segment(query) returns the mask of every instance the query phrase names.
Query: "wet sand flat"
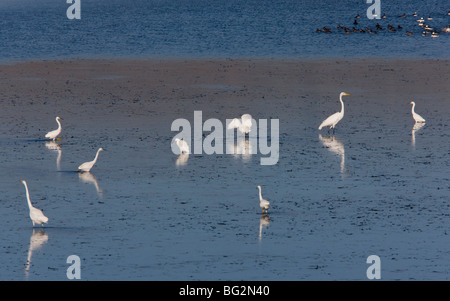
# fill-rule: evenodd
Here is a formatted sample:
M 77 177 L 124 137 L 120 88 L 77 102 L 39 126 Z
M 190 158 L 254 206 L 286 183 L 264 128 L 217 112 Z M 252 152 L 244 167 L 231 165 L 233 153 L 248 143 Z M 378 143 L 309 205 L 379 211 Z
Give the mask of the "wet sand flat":
M 449 60 L 405 60 L 370 58 L 364 59 L 200 59 L 134 60 L 130 59 L 33 61 L 0 66 L 0 182 L 1 188 L 0 205 L 3 221 L 0 280 L 66 280 L 66 258 L 74 253 L 82 259 L 82 280 L 366 280 L 366 258 L 373 254 L 381 256 L 383 280 L 449 280 L 448 254 L 450 142 Z M 275 165 L 261 166 L 260 155 L 192 154 L 181 164 L 170 148 L 172 138 L 171 123 L 178 118 L 185 118 L 193 123 L 194 111 L 202 111 L 203 119 L 216 118 L 223 121 L 248 113 L 256 119 L 280 119 L 279 161 Z M 47 227 L 33 229 L 28 214 L 24 189 L 19 179 L 27 180 L 33 204 L 50 218 Z M 352 95 L 344 97 L 345 115 L 333 136 L 317 129 L 322 120 L 340 109 L 338 97 L 341 90 Z M 93 159 L 99 146 L 105 148 L 90 175 L 75 173 L 79 164 Z M 43 140 L 45 133 L 56 128 L 55 116 L 63 117 L 61 140 L 53 144 Z M 261 185 L 263 196 L 272 202 L 268 216 L 261 216 L 256 185 Z M 409 101 L 416 101 L 416 109 L 428 122 L 421 128 L 414 128 Z

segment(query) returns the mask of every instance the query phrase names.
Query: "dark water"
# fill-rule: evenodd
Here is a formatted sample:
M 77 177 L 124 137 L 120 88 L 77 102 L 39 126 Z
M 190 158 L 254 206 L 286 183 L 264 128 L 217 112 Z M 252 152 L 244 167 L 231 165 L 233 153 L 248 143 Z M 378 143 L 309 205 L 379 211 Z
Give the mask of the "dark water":
M 1 0 L 0 5 L 0 59 L 6 60 L 15 59 L 85 57 L 296 57 L 327 57 L 331 56 L 346 57 L 365 57 L 369 56 L 396 57 L 449 58 L 448 49 L 450 34 L 441 34 L 440 38 L 422 37 L 422 28 L 417 25 L 416 18 L 432 16 L 433 20 L 425 22 L 437 31 L 450 24 L 447 12 L 450 8 L 448 1 L 381 1 L 381 14 L 386 14 L 386 19 L 370 20 L 365 16 L 369 5 L 363 0 L 325 1 L 271 1 L 176 0 L 172 1 L 140 0 L 81 1 L 81 20 L 69 20 L 66 16 L 67 4 L 63 1 Z M 369 27 L 373 29 L 378 21 L 384 29 L 377 34 L 346 34 L 336 29 L 337 25 L 360 28 Z M 387 24 L 395 26 L 401 25 L 404 29 L 391 33 L 386 30 Z M 332 34 L 319 34 L 314 31 L 325 26 L 332 29 Z M 357 14 L 361 15 L 358 25 L 352 25 Z M 415 36 L 406 36 L 406 30 L 413 32 Z M 408 14 L 408 18 L 398 18 L 404 13 Z M 416 11 L 419 17 L 411 16 Z

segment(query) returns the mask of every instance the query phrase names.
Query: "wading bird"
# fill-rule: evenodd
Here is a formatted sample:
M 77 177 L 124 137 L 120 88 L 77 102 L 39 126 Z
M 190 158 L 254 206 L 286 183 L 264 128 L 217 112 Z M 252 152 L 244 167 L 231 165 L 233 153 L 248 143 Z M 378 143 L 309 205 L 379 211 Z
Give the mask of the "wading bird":
M 175 138 L 175 141 L 180 150 L 180 154 L 188 154 L 190 153 L 189 146 L 186 141 L 183 140 L 178 138 Z
M 414 111 L 415 107 L 415 103 L 416 102 L 412 101 L 409 103 L 413 105 L 412 106 L 411 112 L 414 119 L 416 123 L 425 123 L 425 119 Z
M 45 216 L 41 210 L 36 208 L 32 206 L 29 195 L 27 184 L 25 180 L 19 180 L 20 182 L 24 184 L 26 191 L 26 196 L 29 209 L 29 215 L 34 228 L 35 224 L 39 224 L 43 226 L 43 224 L 48 222 L 48 218 Z
M 261 189 L 262 188 L 258 185 L 257 187 L 259 190 L 260 208 L 261 206 L 262 212 L 263 213 L 268 210 L 270 205 L 269 201 L 262 198 Z
M 103 148 L 99 148 L 93 161 L 87 162 L 84 163 L 79 166 L 77 171 L 80 172 L 89 172 L 95 164 L 97 161 L 100 151 L 104 151 L 104 149 Z
M 333 134 L 335 131 L 335 127 L 340 120 L 344 117 L 344 104 L 342 98 L 342 96 L 347 95 L 351 95 L 349 94 L 341 91 L 339 99 L 341 103 L 341 111 L 339 112 L 337 112 L 330 116 L 321 123 L 318 129 L 320 130 L 324 127 L 329 127 L 329 132 L 332 128 L 333 130 Z
M 252 123 L 252 116 L 249 114 L 242 114 L 240 121 L 238 118 L 234 118 L 230 123 L 227 128 L 228 129 L 232 129 L 237 128 L 243 135 L 247 134 L 251 131 Z
M 55 130 L 49 132 L 45 135 L 45 139 L 46 138 L 50 139 L 54 141 L 61 132 L 62 128 L 61 127 L 61 123 L 58 121 L 63 119 L 59 117 L 56 117 L 56 121 L 58 124 L 58 128 Z

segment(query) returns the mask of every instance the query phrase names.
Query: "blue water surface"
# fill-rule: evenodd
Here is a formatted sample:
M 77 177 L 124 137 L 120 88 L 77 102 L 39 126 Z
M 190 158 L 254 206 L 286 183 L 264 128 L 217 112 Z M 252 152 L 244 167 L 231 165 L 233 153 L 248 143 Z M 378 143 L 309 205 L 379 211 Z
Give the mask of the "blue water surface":
M 0 59 L 9 60 L 66 58 L 130 57 L 135 58 L 170 57 L 399 57 L 422 58 L 449 58 L 449 34 L 441 33 L 440 38 L 422 37 L 423 28 L 417 25 L 416 19 L 432 17 L 425 22 L 436 31 L 442 31 L 450 22 L 450 16 L 446 15 L 450 8 L 449 1 L 381 1 L 381 14 L 386 14 L 386 19 L 368 19 L 366 13 L 370 5 L 361 0 L 345 0 L 341 1 L 321 0 L 317 1 L 273 0 L 137 0 L 133 1 L 119 0 L 81 1 L 81 19 L 68 19 L 66 13 L 70 5 L 66 1 L 46 0 L 41 1 L 25 0 L 1 0 L 0 5 Z M 374 29 L 377 22 L 384 28 L 376 34 L 362 33 L 344 34 L 343 30 L 338 30 L 337 25 L 360 29 L 369 28 Z M 332 34 L 316 33 L 316 28 L 328 27 L 332 30 Z M 393 33 L 386 29 L 388 24 L 401 29 Z M 361 16 L 354 25 L 356 14 Z M 406 35 L 407 30 L 415 34 L 411 36 Z M 399 18 L 404 12 L 407 18 Z M 412 16 L 417 11 L 418 17 Z

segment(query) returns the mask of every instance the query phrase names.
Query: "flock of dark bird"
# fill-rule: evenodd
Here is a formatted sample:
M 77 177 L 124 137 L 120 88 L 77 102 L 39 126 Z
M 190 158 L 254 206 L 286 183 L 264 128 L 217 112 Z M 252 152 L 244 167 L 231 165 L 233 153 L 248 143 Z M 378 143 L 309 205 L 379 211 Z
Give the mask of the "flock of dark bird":
M 376 34 L 381 31 L 396 32 L 403 31 L 403 27 L 400 25 L 394 26 L 389 24 L 385 27 L 377 23 L 374 29 L 368 27 L 360 28 L 355 27 L 359 24 L 358 19 L 361 19 L 359 14 L 354 17 L 353 27 L 352 28 L 339 25 L 337 27 L 338 32 L 342 32 L 346 34 L 355 33 L 365 33 Z M 429 35 L 434 38 L 439 37 L 440 32 L 450 33 L 450 25 L 448 25 L 441 30 L 439 29 L 433 28 L 426 24 L 426 21 L 430 21 L 434 19 L 430 15 L 426 18 L 421 17 L 416 20 L 416 24 L 422 28 L 422 36 L 427 36 Z M 331 28 L 327 27 L 323 27 L 322 29 L 318 28 L 316 30 L 317 33 L 332 33 Z M 405 34 L 409 36 L 416 34 L 413 31 L 405 30 Z M 407 15 L 405 13 L 397 17 L 402 18 L 407 18 Z M 417 18 L 419 14 L 415 13 L 410 16 Z M 386 20 L 387 16 L 384 13 L 381 18 Z M 450 11 L 448 11 L 446 15 L 450 16 Z

